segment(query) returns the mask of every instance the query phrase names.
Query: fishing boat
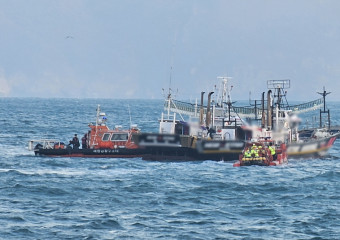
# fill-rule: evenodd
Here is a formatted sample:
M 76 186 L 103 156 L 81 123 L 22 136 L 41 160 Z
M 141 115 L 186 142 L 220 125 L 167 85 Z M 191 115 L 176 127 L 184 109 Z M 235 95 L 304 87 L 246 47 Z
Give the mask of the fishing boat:
M 121 126 L 117 125 L 114 129 L 110 129 L 106 124 L 107 120 L 106 114 L 100 111 L 100 105 L 98 105 L 97 110 L 96 120 L 95 124 L 90 123 L 89 126 L 90 130 L 86 133 L 82 139 L 82 146 L 80 149 L 74 139 L 67 144 L 59 140 L 50 139 L 30 140 L 28 144 L 28 149 L 34 152 L 36 156 L 51 156 L 74 157 L 98 157 L 121 158 L 126 158 L 139 157 L 146 152 L 144 149 L 139 148 L 135 141 L 136 136 L 141 132 L 136 125 L 131 125 L 129 129 L 123 130 Z
M 269 141 L 265 140 L 265 141 L 252 142 L 248 142 L 242 152 L 239 156 L 239 160 L 233 164 L 234 167 L 247 166 L 255 165 L 264 166 L 277 166 L 287 162 L 287 152 L 286 145 L 283 143 L 276 145 L 273 141 Z M 271 154 L 274 148 L 275 154 Z
M 330 119 L 329 112 L 325 108 L 325 90 L 322 98 L 306 103 L 295 105 L 289 105 L 286 96 L 287 90 L 290 86 L 290 80 L 268 80 L 267 85 L 269 89 L 267 93 L 267 99 L 265 99 L 265 92 L 262 93 L 262 99 L 255 102 L 253 106 L 240 107 L 234 106 L 230 96 L 231 89 L 228 85 L 229 77 L 221 77 L 222 83 L 218 91 L 209 92 L 207 106 L 203 105 L 204 92 L 201 93 L 201 104 L 193 104 L 172 99 L 170 90 L 164 108 L 167 113 L 161 115 L 159 133 L 144 133 L 139 136 L 139 144 L 148 150 L 148 154 L 142 158 L 153 160 L 217 160 L 232 161 L 237 159 L 242 152 L 247 141 L 257 141 L 261 138 L 271 139 L 279 144 L 285 143 L 288 156 L 292 158 L 306 158 L 323 157 L 332 146 L 336 138 L 340 136 L 340 132 L 333 129 L 321 127 L 321 115 L 328 112 L 328 120 Z M 308 137 L 298 129 L 301 120 L 296 114 L 319 109 L 324 105 L 324 110 L 320 110 L 320 128 L 314 130 Z M 164 139 L 174 138 L 177 144 L 168 144 Z M 217 100 L 212 100 L 213 92 L 217 92 Z M 183 115 L 189 116 L 189 120 L 184 119 Z M 178 120 L 176 114 L 180 116 Z
M 161 118 L 159 121 L 159 133 L 143 133 L 138 136 L 138 145 L 148 150 L 147 154 L 143 155 L 143 159 L 148 160 L 168 161 L 206 160 L 229 161 L 237 159 L 245 144 L 245 133 L 242 127 L 245 123 L 241 118 L 231 113 L 231 100 L 230 93 L 231 89 L 228 85 L 229 77 L 218 77 L 221 81 L 220 86 L 208 93 L 207 105 L 204 105 L 204 96 L 205 92 L 201 92 L 201 104 L 199 105 L 196 100 L 195 104 L 179 101 L 173 99 L 170 90 L 165 101 L 164 109 L 166 112 L 161 114 Z M 216 92 L 215 100 L 212 100 L 213 93 Z M 170 141 L 163 141 L 166 139 L 173 139 Z
M 304 158 L 321 158 L 327 155 L 328 151 L 333 145 L 335 141 L 340 135 L 339 129 L 332 129 L 330 123 L 330 109 L 326 110 L 326 101 L 325 97 L 329 94 L 325 90 L 321 92 L 322 98 L 309 102 L 296 105 L 290 105 L 286 99 L 287 89 L 290 88 L 290 80 L 268 80 L 267 83 L 269 90 L 267 94 L 267 101 L 264 101 L 264 92 L 262 95 L 262 107 L 254 110 L 258 110 L 257 115 L 262 117 L 257 119 L 260 121 L 260 128 L 254 128 L 252 134 L 254 136 L 261 136 L 265 133 L 269 137 L 274 140 L 286 143 L 288 156 L 295 159 Z M 319 109 L 319 128 L 299 130 L 301 120 L 298 114 L 310 111 L 314 111 Z
M 307 158 L 322 158 L 327 156 L 329 150 L 333 145 L 336 139 L 340 137 L 340 133 L 338 129 L 332 131 L 327 128 L 320 128 L 316 129 L 305 130 L 299 131 L 299 141 L 294 141 L 289 143 L 287 147 L 287 151 L 290 158 L 298 159 Z M 305 133 L 309 131 L 309 135 Z

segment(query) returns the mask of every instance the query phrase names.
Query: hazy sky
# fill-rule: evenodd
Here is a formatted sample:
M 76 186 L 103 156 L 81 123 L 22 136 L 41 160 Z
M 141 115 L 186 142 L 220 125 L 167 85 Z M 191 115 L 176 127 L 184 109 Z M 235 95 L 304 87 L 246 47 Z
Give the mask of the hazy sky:
M 273 79 L 291 79 L 291 86 L 287 96 L 293 100 L 312 100 L 318 98 L 316 91 L 321 91 L 324 86 L 332 92 L 328 100 L 340 100 L 340 0 L 196 0 L 102 0 L 98 1 L 90 0 L 0 0 L 0 96 L 19 97 L 73 97 L 136 98 L 163 98 L 162 88 L 168 88 L 171 74 L 171 87 L 178 90 L 178 98 L 197 98 L 202 90 L 209 91 L 217 81 L 216 76 L 232 76 L 233 99 L 248 99 L 249 91 L 259 98 L 262 91 L 266 91 L 266 81 Z

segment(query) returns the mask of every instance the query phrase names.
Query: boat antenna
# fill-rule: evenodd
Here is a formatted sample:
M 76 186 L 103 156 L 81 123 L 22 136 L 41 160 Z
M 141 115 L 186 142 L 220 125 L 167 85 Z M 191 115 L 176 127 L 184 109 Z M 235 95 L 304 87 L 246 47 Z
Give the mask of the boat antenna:
M 177 37 L 177 33 L 176 31 L 174 38 L 172 46 L 171 58 L 170 63 L 171 68 L 170 69 L 170 73 L 169 88 L 169 94 L 171 94 L 170 92 L 171 88 L 172 78 L 172 74 L 174 62 L 174 58 L 176 47 Z
M 168 99 L 171 99 L 171 93 L 172 89 L 171 88 L 172 80 L 172 76 L 174 61 L 175 50 L 177 39 L 177 33 L 176 31 L 174 38 L 174 42 L 172 46 L 172 48 L 170 64 L 171 67 L 170 68 L 169 86 L 168 97 Z
M 95 133 L 95 137 L 93 139 L 93 143 L 91 144 L 95 145 L 95 143 L 96 139 L 95 141 L 97 134 L 97 130 L 99 122 L 100 110 L 100 106 L 98 103 L 97 107 L 96 112 L 97 110 L 96 116 L 96 120 Z
M 170 117 L 170 110 L 171 106 L 174 106 L 176 109 L 177 107 L 172 98 L 173 93 L 173 89 L 171 88 L 172 78 L 172 71 L 173 67 L 171 65 L 171 70 L 170 74 L 169 85 L 168 93 L 166 94 L 165 95 L 165 90 L 166 89 L 162 88 L 163 94 L 166 99 L 167 112 L 168 120 Z M 183 121 L 184 121 L 184 119 L 180 112 L 179 114 Z M 178 91 L 178 89 L 177 88 L 175 96 L 177 95 Z
M 171 89 L 172 75 L 172 71 L 173 67 L 171 66 L 170 70 L 170 74 L 169 85 L 169 94 L 171 94 Z
M 97 107 L 96 112 L 97 110 L 96 117 L 96 128 L 98 126 L 99 122 L 100 109 L 100 105 L 98 103 Z
M 131 113 L 129 103 L 128 105 L 129 116 L 130 124 L 130 130 L 132 126 Z

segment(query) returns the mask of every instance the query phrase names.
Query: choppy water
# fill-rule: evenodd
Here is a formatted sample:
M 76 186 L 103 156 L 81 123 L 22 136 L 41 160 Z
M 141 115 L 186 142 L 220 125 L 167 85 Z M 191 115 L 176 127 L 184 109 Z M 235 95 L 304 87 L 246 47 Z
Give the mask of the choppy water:
M 128 126 L 129 122 L 128 103 L 131 110 L 132 123 L 138 123 L 143 131 L 157 131 L 157 120 L 162 110 L 162 100 L 114 100 L 94 99 L 90 100 L 68 99 L 12 99 L 2 98 L 0 102 L 0 159 L 0 239 L 7 239 L 340 239 L 340 141 L 337 140 L 328 157 L 323 159 L 289 161 L 288 165 L 276 167 L 254 167 L 233 168 L 232 163 L 207 161 L 197 162 L 152 162 L 139 159 L 65 158 L 34 157 L 32 152 L 27 152 L 27 140 L 49 137 L 67 141 L 76 133 L 81 134 L 87 132 L 87 124 L 94 119 L 97 104 L 101 104 L 109 119 L 108 125 L 122 124 Z M 331 103 L 333 122 L 337 123 L 340 113 L 335 113 L 340 103 Z

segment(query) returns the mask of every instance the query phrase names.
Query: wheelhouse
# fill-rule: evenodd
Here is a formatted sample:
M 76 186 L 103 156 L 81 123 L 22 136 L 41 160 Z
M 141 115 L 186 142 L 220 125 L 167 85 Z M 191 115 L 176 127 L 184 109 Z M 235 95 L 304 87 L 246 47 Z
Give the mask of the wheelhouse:
M 113 132 L 115 133 L 104 133 L 102 139 L 102 141 L 114 141 L 112 142 L 121 141 L 119 142 L 124 141 L 128 141 L 129 139 L 129 134 L 127 132 L 122 133 L 122 132 L 117 133 Z

